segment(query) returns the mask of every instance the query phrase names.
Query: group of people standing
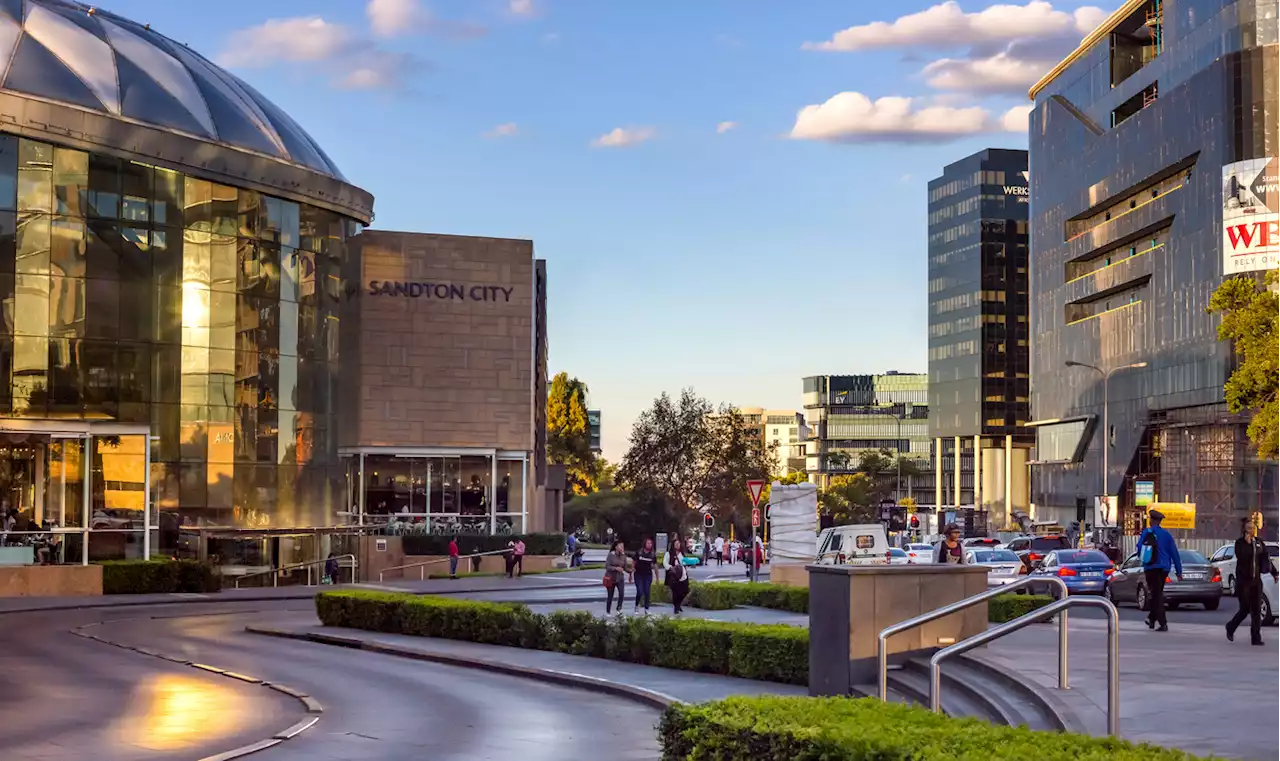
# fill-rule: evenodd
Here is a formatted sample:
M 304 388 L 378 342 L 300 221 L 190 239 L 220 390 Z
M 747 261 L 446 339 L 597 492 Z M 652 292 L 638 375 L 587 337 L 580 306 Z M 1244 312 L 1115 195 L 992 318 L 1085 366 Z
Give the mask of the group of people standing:
M 606 589 L 606 613 L 613 613 L 615 594 L 617 599 L 617 612 L 622 612 L 625 601 L 625 588 L 628 583 L 634 583 L 636 589 L 635 594 L 634 612 L 638 614 L 642 607 L 647 614 L 651 604 L 651 590 L 657 570 L 661 567 L 665 567 L 664 582 L 670 591 L 675 614 L 683 613 L 683 602 L 689 592 L 689 579 L 685 561 L 685 545 L 679 537 L 673 537 L 660 564 L 653 538 L 646 538 L 639 549 L 629 555 L 623 540 L 614 541 L 606 560 L 603 585 Z

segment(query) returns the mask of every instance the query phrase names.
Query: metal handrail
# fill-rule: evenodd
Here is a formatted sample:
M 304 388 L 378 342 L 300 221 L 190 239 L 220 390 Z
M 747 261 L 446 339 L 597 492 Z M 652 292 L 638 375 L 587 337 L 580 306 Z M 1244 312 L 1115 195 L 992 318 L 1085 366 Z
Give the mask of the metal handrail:
M 985 644 L 1061 611 L 1064 619 L 1068 608 L 1080 605 L 1103 608 L 1108 614 L 1108 645 L 1107 658 L 1108 680 L 1108 733 L 1114 737 L 1120 736 L 1118 655 L 1119 647 L 1119 623 L 1118 612 L 1113 603 L 1103 598 L 1076 598 L 1061 599 L 1018 618 L 943 649 L 933 655 L 930 662 L 930 706 L 934 713 L 941 713 L 941 661 L 953 655 L 958 655 Z
M 383 576 L 386 572 L 417 567 L 420 568 L 420 580 L 425 580 L 425 566 L 446 562 L 450 559 L 446 557 L 426 561 L 422 561 L 414 563 L 388 567 L 379 571 L 379 582 L 383 581 Z M 458 555 L 459 559 L 497 555 L 510 553 L 510 548 L 501 550 L 491 551 L 466 555 Z
M 987 591 L 942 607 L 888 627 L 880 632 L 877 645 L 878 665 L 878 683 L 880 700 L 888 702 L 888 655 L 887 642 L 889 637 L 966 609 L 1019 588 L 1036 583 L 1056 584 L 1060 590 L 1059 600 L 1068 598 L 1067 584 L 1055 576 L 1028 576 L 1010 584 L 992 588 Z M 1065 611 L 1059 619 L 1059 689 L 1068 689 L 1067 637 L 1067 616 Z
M 279 567 L 264 571 L 260 571 L 240 576 L 234 581 L 234 587 L 238 589 L 241 581 L 245 579 L 269 574 L 273 574 L 273 587 L 278 587 L 279 574 L 281 571 L 292 570 L 305 567 L 308 571 L 307 585 L 311 586 L 311 567 L 324 563 L 331 559 L 339 560 L 348 559 L 352 561 L 351 568 L 358 569 L 358 561 L 353 553 L 343 555 Z

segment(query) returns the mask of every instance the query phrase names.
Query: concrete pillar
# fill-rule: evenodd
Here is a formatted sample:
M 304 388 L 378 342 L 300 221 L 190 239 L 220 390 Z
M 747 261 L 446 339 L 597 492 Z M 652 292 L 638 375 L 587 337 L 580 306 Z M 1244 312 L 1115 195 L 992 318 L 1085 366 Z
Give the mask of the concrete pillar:
M 943 439 L 940 437 L 935 437 L 935 500 L 934 505 L 935 509 L 940 509 L 943 505 Z
M 1012 435 L 1008 434 L 1005 440 L 1004 472 L 1003 476 L 1004 492 L 1004 503 L 1003 507 L 1006 525 L 1011 522 L 1012 512 L 1012 486 L 1013 478 L 1012 473 L 1013 461 L 1012 454 L 1013 450 L 1012 441 Z
M 962 504 L 962 480 L 961 476 L 962 466 L 962 438 L 957 435 L 954 439 L 954 446 L 955 450 L 954 459 L 954 466 L 955 470 L 954 481 L 955 490 L 954 497 L 954 505 L 957 511 L 958 511 Z
M 973 476 L 974 482 L 974 499 L 975 509 L 982 510 L 981 463 L 981 436 L 976 434 L 973 438 L 974 456 Z

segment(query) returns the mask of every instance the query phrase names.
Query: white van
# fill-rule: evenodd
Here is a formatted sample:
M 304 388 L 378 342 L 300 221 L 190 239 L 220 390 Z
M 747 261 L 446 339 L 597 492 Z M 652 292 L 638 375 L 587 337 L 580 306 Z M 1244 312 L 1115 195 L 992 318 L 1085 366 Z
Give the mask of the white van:
M 889 563 L 889 544 L 882 524 L 866 524 L 840 526 L 825 529 L 818 534 L 816 563 L 822 565 L 883 565 Z

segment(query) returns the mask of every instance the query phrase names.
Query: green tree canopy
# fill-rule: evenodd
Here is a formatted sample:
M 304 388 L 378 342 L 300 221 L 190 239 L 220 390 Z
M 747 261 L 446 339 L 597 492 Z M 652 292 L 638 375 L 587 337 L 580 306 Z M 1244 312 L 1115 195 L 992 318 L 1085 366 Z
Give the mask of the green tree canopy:
M 1278 432 L 1280 425 L 1280 410 L 1277 387 L 1280 376 L 1277 321 L 1280 306 L 1275 289 L 1277 285 L 1277 271 L 1268 271 L 1260 285 L 1252 276 L 1227 277 L 1212 296 L 1208 312 L 1223 314 L 1218 333 L 1220 340 L 1232 342 L 1239 359 L 1238 365 L 1225 385 L 1226 402 L 1232 412 L 1253 412 L 1247 434 L 1257 447 L 1259 458 L 1277 460 Z
M 569 489 L 574 496 L 588 494 L 596 489 L 600 474 L 595 453 L 591 450 L 586 401 L 587 386 L 579 380 L 562 371 L 553 377 L 547 396 L 547 457 L 549 462 L 564 465 Z
M 880 492 L 874 480 L 865 473 L 856 473 L 851 475 L 834 476 L 828 486 L 819 492 L 819 511 L 821 515 L 830 517 L 835 525 L 875 523 L 878 519 L 878 504 L 880 497 Z
M 624 540 L 629 548 L 635 548 L 646 538 L 655 538 L 660 534 L 683 529 L 691 513 L 679 509 L 660 493 L 654 490 L 641 488 L 633 491 L 606 489 L 573 499 L 565 504 L 564 529 L 568 533 L 583 528 L 592 535 L 604 536 L 610 528 L 614 536 Z

